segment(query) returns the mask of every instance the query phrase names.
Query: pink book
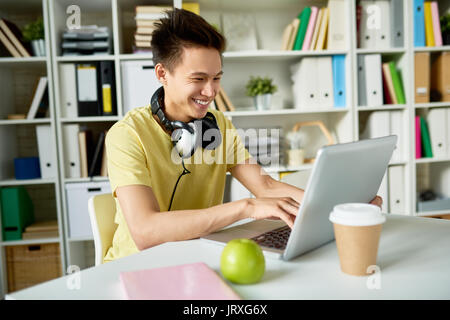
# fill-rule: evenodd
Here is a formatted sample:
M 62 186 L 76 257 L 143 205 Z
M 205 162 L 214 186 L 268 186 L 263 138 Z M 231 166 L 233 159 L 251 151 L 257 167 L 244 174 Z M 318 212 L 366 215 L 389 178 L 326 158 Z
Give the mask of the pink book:
M 442 35 L 440 25 L 440 23 L 438 5 L 437 1 L 432 1 L 431 4 L 431 12 L 432 16 L 433 32 L 434 36 L 435 46 L 442 46 Z
M 211 269 L 204 263 L 197 263 L 173 266 L 120 273 L 120 282 L 128 300 L 239 300 L 240 298 L 231 288 L 215 271 Z
M 421 133 L 420 116 L 415 116 L 415 149 L 416 155 L 415 153 L 416 159 L 422 158 L 421 138 Z
M 312 38 L 312 37 L 316 23 L 318 12 L 318 8 L 312 5 L 311 10 L 311 15 L 309 20 L 305 37 L 302 48 L 302 50 L 309 50 Z

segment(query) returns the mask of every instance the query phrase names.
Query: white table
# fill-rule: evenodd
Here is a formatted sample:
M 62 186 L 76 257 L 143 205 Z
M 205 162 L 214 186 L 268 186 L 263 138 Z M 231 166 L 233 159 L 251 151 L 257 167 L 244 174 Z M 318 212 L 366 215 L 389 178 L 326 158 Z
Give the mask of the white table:
M 230 285 L 244 299 L 450 299 L 450 221 L 434 219 L 393 215 L 389 215 L 383 228 L 380 243 L 377 263 L 381 271 L 372 276 L 364 277 L 349 276 L 341 272 L 335 241 L 288 262 L 266 258 L 266 272 L 261 282 L 253 285 Z M 69 289 L 67 285 L 68 280 L 74 286 L 74 275 L 70 275 L 7 295 L 7 299 L 124 299 L 119 281 L 119 272 L 198 262 L 203 261 L 220 274 L 220 255 L 223 247 L 201 240 L 188 241 L 167 243 L 119 260 L 81 271 L 80 276 L 80 289 Z

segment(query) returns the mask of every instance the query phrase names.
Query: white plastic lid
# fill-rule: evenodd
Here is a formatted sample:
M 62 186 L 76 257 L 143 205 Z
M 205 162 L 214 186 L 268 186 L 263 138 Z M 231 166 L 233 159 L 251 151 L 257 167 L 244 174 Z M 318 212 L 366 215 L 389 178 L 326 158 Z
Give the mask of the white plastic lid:
M 368 226 L 380 224 L 384 223 L 386 221 L 386 217 L 381 213 L 381 208 L 375 205 L 363 203 L 346 203 L 344 204 L 340 204 L 335 206 L 330 214 L 329 218 L 331 222 L 338 224 L 350 226 Z

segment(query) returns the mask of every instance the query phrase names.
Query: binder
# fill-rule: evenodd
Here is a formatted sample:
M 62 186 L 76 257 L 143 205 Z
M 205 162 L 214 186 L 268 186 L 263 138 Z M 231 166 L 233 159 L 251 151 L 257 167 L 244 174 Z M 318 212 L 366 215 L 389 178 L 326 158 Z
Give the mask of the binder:
M 391 161 L 395 162 L 396 161 L 401 161 L 405 158 L 404 155 L 404 146 L 405 142 L 404 131 L 403 122 L 404 124 L 403 115 L 403 111 L 399 110 L 394 110 L 389 112 L 390 121 L 389 125 L 390 129 L 390 134 L 398 136 L 396 147 L 394 151 L 392 156 Z
M 135 271 L 121 272 L 119 277 L 125 297 L 129 300 L 239 300 L 240 298 L 225 281 L 203 262 L 194 263 Z
M 77 124 L 68 124 L 63 126 L 63 144 L 64 160 L 64 164 L 65 174 L 67 178 L 78 178 L 81 176 L 80 165 L 80 156 L 78 142 L 78 133 L 80 130 L 80 126 Z
M 392 75 L 390 70 L 389 63 L 383 63 L 382 67 L 383 69 L 383 75 L 385 78 L 387 89 L 388 92 L 387 93 L 391 100 L 393 104 L 397 104 L 399 103 L 396 95 L 392 78 Z
M 305 51 L 309 50 L 310 48 L 311 43 L 314 30 L 316 23 L 318 13 L 318 9 L 316 6 L 312 6 L 311 9 L 311 13 L 306 32 L 304 41 L 302 46 L 302 50 Z
M 327 42 L 327 50 L 346 50 L 348 47 L 347 43 L 348 43 L 347 21 L 348 19 L 345 0 L 328 0 L 329 16 L 329 24 Z
M 434 38 L 435 46 L 442 46 L 443 42 L 442 39 L 442 35 L 440 25 L 440 21 L 439 14 L 438 5 L 437 1 L 432 1 L 430 5 L 431 5 L 431 11 L 433 30 L 433 34 Z
M 450 52 L 441 52 L 436 59 L 432 64 L 431 79 L 431 89 L 437 91 L 440 96 L 440 101 L 450 102 Z
M 101 116 L 100 103 L 98 93 L 98 88 L 97 63 L 79 63 L 76 65 L 77 85 L 78 117 L 89 116 Z
M 332 55 L 333 71 L 333 83 L 334 107 L 346 107 L 346 90 L 345 67 L 345 55 Z
M 421 47 L 425 46 L 425 27 L 424 6 L 424 0 L 414 0 L 414 46 L 417 47 Z
M 429 110 L 427 117 L 427 120 L 429 131 L 431 143 L 431 147 L 433 152 L 433 156 L 437 158 L 446 158 L 448 154 L 447 145 L 448 144 L 447 139 L 446 131 L 447 127 L 447 110 L 443 108 L 434 108 Z
M 382 70 L 381 61 L 381 54 L 369 54 L 364 56 L 366 75 L 366 88 L 367 106 L 380 106 L 383 104 L 382 81 L 381 68 Z
M 357 55 L 358 79 L 358 105 L 361 106 L 367 106 L 367 100 L 366 81 L 365 62 L 364 55 Z
M 57 170 L 55 161 L 56 157 L 55 148 L 52 142 L 51 125 L 36 125 L 36 133 L 37 141 L 39 156 L 41 176 L 43 178 L 55 178 L 57 175 Z
M 423 157 L 430 158 L 434 157 L 433 156 L 433 152 L 430 137 L 428 126 L 426 121 L 424 118 L 420 117 L 421 135 L 422 153 Z
M 376 111 L 371 113 L 368 117 L 365 129 L 361 136 L 364 139 L 368 139 L 386 136 L 390 134 L 391 130 L 390 125 L 390 111 Z
M 378 19 L 373 19 L 374 15 L 374 0 L 360 0 L 360 7 L 361 7 L 360 11 L 361 17 L 360 15 L 359 47 L 365 49 L 369 49 L 376 48 L 376 31 L 375 29 L 379 23 L 380 23 Z M 375 7 L 378 8 L 378 13 L 375 17 L 380 17 L 379 7 Z M 372 19 L 369 18 L 372 16 Z
M 295 79 L 294 84 L 295 87 L 294 92 L 294 97 L 296 97 L 296 107 L 303 110 L 310 110 L 316 108 L 318 105 L 318 91 L 316 85 L 316 77 L 318 72 L 317 67 L 317 58 L 313 57 L 306 57 L 301 60 L 298 70 L 295 75 Z
M 431 8 L 431 4 L 429 1 L 425 1 L 424 5 L 424 9 L 425 29 L 425 35 L 426 45 L 427 47 L 431 47 L 435 46 L 434 37 L 433 24 L 432 19 Z
M 61 111 L 62 117 L 67 118 L 76 118 L 78 115 L 77 88 L 76 85 L 76 69 L 74 63 L 60 63 L 59 66 L 59 72 L 60 76 L 59 79 L 60 93 L 61 91 L 60 99 Z
M 421 121 L 419 116 L 415 116 L 415 158 L 418 159 L 422 158 L 421 136 Z
M 389 213 L 398 214 L 405 214 L 405 192 L 404 188 L 405 184 L 404 175 L 404 170 L 403 166 L 389 166 L 388 169 L 389 175 L 388 179 L 389 191 Z
M 426 103 L 430 102 L 430 52 L 416 52 L 414 59 L 414 65 L 415 79 L 414 77 L 415 85 L 415 103 Z
M 315 78 L 316 78 L 314 82 L 310 82 L 314 84 L 314 91 L 317 92 L 315 99 L 315 103 L 313 105 L 318 107 L 321 109 L 326 109 L 334 106 L 334 102 L 333 81 L 333 77 L 332 56 L 327 56 L 325 57 L 319 57 L 315 58 L 317 66 L 316 73 L 309 73 L 304 76 L 310 76 L 315 74 Z
M 320 25 L 321 25 L 324 12 L 324 8 L 320 8 L 318 12 L 317 17 L 314 28 L 314 30 L 309 50 L 315 50 L 316 45 L 319 34 L 320 29 Z
M 103 147 L 102 154 L 100 172 L 100 176 L 104 176 L 104 177 L 108 176 L 107 161 L 107 156 L 106 147 L 105 143 L 103 143 Z M 108 131 L 106 129 L 105 134 L 105 140 Z
M 154 66 L 152 61 L 145 60 L 143 61 L 125 61 L 121 62 L 123 96 L 123 113 L 124 115 L 133 108 L 146 106 L 150 104 L 150 100 L 153 93 L 162 85 L 155 76 Z
M 403 15 L 404 17 L 403 10 L 403 0 L 391 0 L 390 2 L 391 8 L 390 6 L 391 30 L 391 43 L 392 47 L 404 47 L 404 39 L 403 22 L 404 24 Z
M 101 115 L 117 115 L 116 96 L 115 84 L 114 67 L 114 61 L 101 61 L 99 66 L 100 76 L 100 80 L 99 84 L 100 86 L 99 90 L 102 94 L 101 95 Z
M 395 66 L 395 62 L 391 61 L 389 64 L 390 73 L 392 78 L 392 82 L 394 87 L 395 95 L 399 104 L 405 104 L 406 102 L 403 85 L 400 73 L 399 72 L 396 68 Z
M 382 204 L 381 209 L 383 213 L 388 213 L 388 211 L 389 205 L 388 207 L 389 202 L 388 183 L 388 176 L 387 169 L 384 175 L 379 189 L 377 193 L 377 195 L 381 197 L 383 200 Z
M 375 39 L 376 48 L 380 49 L 390 48 L 391 44 L 391 23 L 390 19 L 391 15 L 390 10 L 391 12 L 391 2 L 397 2 L 394 0 L 376 0 L 375 3 L 379 8 L 380 12 L 380 28 L 375 30 L 376 41 Z
M 34 213 L 34 207 L 31 199 L 25 187 L 21 186 L 13 187 L 0 188 L 0 201 L 1 221 L 3 237 L 3 241 L 22 240 L 22 233 L 28 225 L 32 224 L 35 220 Z
M 293 50 L 301 50 L 302 48 L 306 33 L 311 13 L 311 8 L 309 7 L 304 7 L 304 8 L 298 17 L 300 21 L 299 29 L 295 41 Z
M 323 12 L 322 19 L 319 31 L 319 33 L 317 41 L 315 48 L 315 50 L 324 50 L 325 48 L 325 40 L 327 36 L 328 27 L 329 13 L 329 8 L 325 7 Z
M 105 132 L 100 132 L 94 151 L 91 163 L 89 167 L 89 171 L 88 176 L 91 177 L 98 175 L 100 175 L 102 160 L 103 150 L 104 148 Z

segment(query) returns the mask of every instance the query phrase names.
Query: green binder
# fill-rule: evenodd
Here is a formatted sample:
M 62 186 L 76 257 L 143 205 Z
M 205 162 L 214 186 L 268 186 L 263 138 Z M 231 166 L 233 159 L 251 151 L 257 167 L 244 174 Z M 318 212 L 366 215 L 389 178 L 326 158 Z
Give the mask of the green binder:
M 395 64 L 392 60 L 390 63 L 389 61 L 389 66 L 393 84 L 396 97 L 399 104 L 405 104 L 406 102 L 403 86 L 401 77 L 399 71 L 396 69 Z
M 2 225 L 3 241 L 22 240 L 22 234 L 25 228 L 26 227 L 34 222 L 34 211 L 32 201 L 23 185 L 18 187 L 1 188 L 0 191 L 1 215 L 2 219 Z
M 309 7 L 305 7 L 299 15 L 298 17 L 300 20 L 300 24 L 296 38 L 293 48 L 293 50 L 301 50 L 307 29 L 311 13 L 311 8 Z
M 420 117 L 421 137 L 422 147 L 423 153 L 423 157 L 430 158 L 434 157 L 433 156 L 431 142 L 430 136 L 428 128 L 427 123 L 424 118 Z

